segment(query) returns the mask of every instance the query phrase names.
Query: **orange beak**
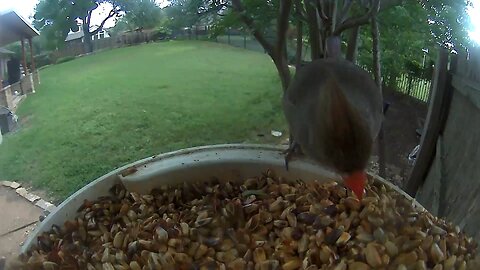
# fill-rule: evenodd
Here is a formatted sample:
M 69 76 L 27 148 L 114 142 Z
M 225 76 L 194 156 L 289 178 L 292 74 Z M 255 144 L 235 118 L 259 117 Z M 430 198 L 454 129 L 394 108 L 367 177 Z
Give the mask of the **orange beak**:
M 366 183 L 367 179 L 366 173 L 363 171 L 357 171 L 344 178 L 344 183 L 346 187 L 350 188 L 357 197 L 361 200 L 364 193 Z

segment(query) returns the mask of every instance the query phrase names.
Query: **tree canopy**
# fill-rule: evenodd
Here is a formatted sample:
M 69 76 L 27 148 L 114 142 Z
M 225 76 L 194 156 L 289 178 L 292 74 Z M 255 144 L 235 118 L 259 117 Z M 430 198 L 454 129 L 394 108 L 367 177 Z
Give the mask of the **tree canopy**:
M 469 41 L 467 33 L 468 22 L 467 7 L 472 4 L 470 0 L 419 0 L 415 1 L 391 0 L 271 0 L 264 1 L 246 0 L 177 0 L 172 2 L 173 7 L 181 7 L 185 11 L 183 20 L 188 16 L 191 22 L 208 17 L 214 26 L 214 34 L 219 34 L 229 27 L 243 28 L 252 34 L 272 58 L 282 79 L 284 88 L 288 86 L 289 76 L 286 66 L 285 45 L 288 31 L 295 27 L 296 39 L 309 44 L 311 60 L 326 56 L 328 47 L 332 48 L 340 44 L 339 40 L 343 40 L 343 52 L 349 51 L 357 47 L 356 40 L 360 40 L 359 61 L 361 65 L 371 68 L 372 58 L 372 41 L 370 23 L 372 17 L 377 17 L 380 31 L 380 42 L 384 75 L 388 77 L 393 77 L 409 68 L 422 62 L 424 48 L 433 53 L 435 46 L 439 45 L 454 49 L 459 49 L 468 45 Z M 347 39 L 347 34 L 354 32 L 359 28 L 360 38 Z M 296 50 L 302 56 L 302 50 Z
M 381 47 L 382 61 L 383 65 L 382 70 L 384 75 L 387 79 L 387 83 L 393 82 L 401 73 L 406 71 L 409 64 L 415 63 L 421 65 L 424 55 L 422 50 L 427 49 L 430 53 L 435 51 L 435 43 L 430 33 L 430 27 L 426 21 L 427 13 L 425 9 L 417 2 L 412 1 L 401 6 L 397 6 L 383 13 L 378 17 L 379 25 L 381 29 Z M 369 27 L 365 27 L 361 32 L 359 56 L 358 62 L 369 70 L 372 57 L 371 54 L 371 39 Z
M 95 34 L 103 28 L 107 20 L 111 18 L 121 16 L 121 12 L 125 10 L 125 0 L 40 0 L 35 9 L 34 22 L 34 26 L 39 29 L 51 40 L 48 45 L 51 47 L 60 47 L 70 31 L 78 31 L 79 27 L 79 21 L 81 21 L 86 43 L 90 52 L 92 49 L 90 36 Z M 112 8 L 101 21 L 100 25 L 93 25 L 92 20 L 92 14 L 102 4 L 109 4 Z
M 156 4 L 155 0 L 137 0 L 135 1 L 126 1 L 124 9 L 125 7 L 126 12 L 123 19 L 126 23 L 130 29 L 137 28 L 143 28 L 147 29 L 157 27 L 161 21 L 162 16 L 160 7 Z
M 425 2 L 410 1 L 400 6 L 397 6 L 380 14 L 378 18 L 382 34 L 381 41 L 383 71 L 388 83 L 394 86 L 395 80 L 401 73 L 410 73 L 416 76 L 430 78 L 430 68 L 429 61 L 436 58 L 436 47 L 440 46 L 449 48 L 453 50 L 463 50 L 470 42 L 467 32 L 468 19 L 466 15 L 466 9 L 470 3 L 459 1 L 437 1 L 437 5 L 443 9 L 442 14 L 438 14 L 431 1 Z M 371 37 L 367 26 L 361 33 L 361 40 L 359 61 L 361 65 L 370 69 L 371 57 Z
M 70 30 L 77 31 L 80 20 L 88 43 L 90 36 L 101 30 L 107 20 L 113 17 L 117 17 L 118 29 L 151 28 L 159 25 L 163 16 L 168 22 L 168 26 L 173 30 L 190 27 L 199 22 L 210 26 L 215 36 L 232 27 L 243 30 L 253 35 L 271 57 L 279 73 L 284 89 L 288 86 L 290 78 L 288 66 L 294 58 L 298 63 L 305 54 L 302 50 L 304 42 L 309 45 L 309 59 L 315 59 L 327 56 L 329 49 L 333 51 L 342 44 L 342 50 L 349 60 L 357 59 L 362 66 L 371 68 L 372 58 L 372 41 L 370 25 L 372 16 L 377 18 L 380 32 L 380 44 L 384 76 L 394 78 L 404 71 L 423 65 L 423 50 L 433 52 L 438 45 L 457 50 L 469 45 L 467 30 L 469 23 L 466 11 L 472 0 L 419 0 L 415 1 L 397 0 L 197 0 L 172 0 L 169 7 L 162 11 L 153 0 L 40 0 L 36 8 L 34 25 L 41 30 L 45 41 L 50 48 L 61 47 L 65 38 Z M 100 25 L 92 25 L 92 13 L 104 3 L 110 4 L 111 9 L 101 21 Z M 297 46 L 296 57 L 287 56 L 286 49 L 287 39 Z M 359 57 L 352 55 L 358 46 Z

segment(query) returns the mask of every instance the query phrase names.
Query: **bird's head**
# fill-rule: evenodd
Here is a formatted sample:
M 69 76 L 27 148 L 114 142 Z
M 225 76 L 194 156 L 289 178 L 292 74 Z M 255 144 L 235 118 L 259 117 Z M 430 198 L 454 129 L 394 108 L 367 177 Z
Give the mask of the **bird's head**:
M 365 190 L 365 186 L 367 181 L 367 176 L 365 172 L 366 171 L 357 171 L 344 176 L 344 182 L 345 186 L 352 190 L 355 195 L 360 199 L 362 199 Z

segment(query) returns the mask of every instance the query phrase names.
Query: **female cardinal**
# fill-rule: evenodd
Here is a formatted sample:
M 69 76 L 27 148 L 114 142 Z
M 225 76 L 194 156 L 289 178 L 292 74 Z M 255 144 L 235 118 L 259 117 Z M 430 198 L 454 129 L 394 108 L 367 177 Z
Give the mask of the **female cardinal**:
M 284 94 L 283 101 L 283 107 L 286 118 L 289 125 L 291 138 L 290 147 L 286 157 L 286 163 L 294 148 L 299 147 L 302 152 L 314 160 L 332 168 L 342 175 L 345 185 L 351 189 L 360 199 L 363 194 L 366 181 L 366 175 L 365 171 L 371 152 L 373 143 L 379 131 L 383 117 L 382 110 L 382 94 L 371 77 L 367 72 L 350 62 L 339 58 L 316 60 L 304 66 L 297 72 L 291 85 Z

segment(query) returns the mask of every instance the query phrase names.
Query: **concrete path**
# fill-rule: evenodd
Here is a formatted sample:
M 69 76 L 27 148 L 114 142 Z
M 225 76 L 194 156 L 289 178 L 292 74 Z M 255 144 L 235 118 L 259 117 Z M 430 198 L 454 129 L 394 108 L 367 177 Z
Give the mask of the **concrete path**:
M 0 270 L 2 269 L 2 260 L 13 258 L 19 254 L 20 247 L 26 239 L 28 235 L 35 227 L 39 221 L 39 217 L 46 211 L 52 211 L 55 206 L 35 195 L 29 192 L 19 184 L 15 182 L 4 181 L 0 181 Z

